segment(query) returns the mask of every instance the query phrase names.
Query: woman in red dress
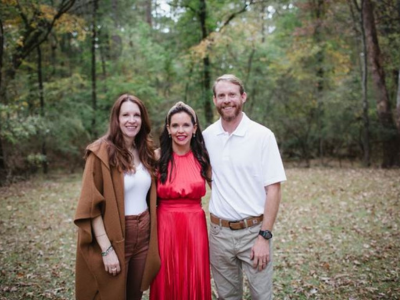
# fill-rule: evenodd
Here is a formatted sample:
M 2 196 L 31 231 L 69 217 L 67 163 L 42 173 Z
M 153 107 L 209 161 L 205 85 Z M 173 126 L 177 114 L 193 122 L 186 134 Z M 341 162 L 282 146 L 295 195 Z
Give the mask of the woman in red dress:
M 178 102 L 170 110 L 167 115 L 163 132 L 160 138 L 161 147 L 158 151 L 159 161 L 159 170 L 157 186 L 158 205 L 157 210 L 158 234 L 158 240 L 161 263 L 161 268 L 151 286 L 150 300 L 180 300 L 196 300 L 211 299 L 211 290 L 209 260 L 209 252 L 207 228 L 205 214 L 201 206 L 201 199 L 206 193 L 206 183 L 211 181 L 210 175 L 211 173 L 210 162 L 196 114 L 192 108 L 182 102 Z

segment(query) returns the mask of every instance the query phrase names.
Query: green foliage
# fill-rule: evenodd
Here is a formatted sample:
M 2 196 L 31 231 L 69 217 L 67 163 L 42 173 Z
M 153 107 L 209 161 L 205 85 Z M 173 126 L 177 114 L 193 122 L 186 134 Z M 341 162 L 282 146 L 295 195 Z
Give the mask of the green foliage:
M 307 161 L 317 157 L 363 157 L 362 139 L 363 129 L 362 116 L 359 26 L 356 15 L 352 14 L 346 1 L 324 1 L 319 12 L 313 1 L 293 1 L 285 0 L 244 2 L 239 0 L 206 0 L 205 40 L 200 24 L 201 0 L 168 0 L 169 7 L 163 13 L 159 2 L 153 2 L 152 13 L 148 14 L 146 0 L 100 1 L 98 5 L 95 19 L 97 35 L 95 48 L 96 90 L 97 108 L 93 108 L 92 73 L 92 56 L 93 2 L 78 2 L 58 19 L 47 38 L 41 45 L 42 59 L 41 71 L 44 85 L 42 103 L 38 79 L 38 59 L 36 47 L 16 65 L 17 59 L 33 32 L 43 33 L 59 8 L 60 1 L 2 1 L 0 12 L 4 33 L 4 38 L 0 110 L 1 122 L 0 135 L 9 167 L 14 164 L 11 147 L 17 145 L 22 149 L 18 154 L 23 162 L 30 155 L 41 153 L 44 143 L 50 166 L 71 161 L 79 162 L 86 145 L 106 132 L 110 109 L 116 98 L 124 92 L 133 93 L 144 101 L 150 113 L 155 139 L 162 128 L 166 111 L 177 101 L 184 100 L 196 109 L 203 129 L 206 123 L 204 102 L 212 99 L 211 91 L 204 91 L 205 73 L 205 57 L 209 60 L 210 85 L 216 77 L 226 73 L 234 73 L 244 81 L 248 99 L 244 109 L 250 117 L 272 129 L 276 135 L 285 158 Z M 398 83 L 399 41 L 395 0 L 390 0 L 387 6 L 376 2 L 375 12 L 391 101 L 394 106 Z M 395 133 L 383 131 L 377 120 L 374 90 L 369 82 L 369 91 L 372 151 L 375 158 L 380 156 L 378 148 L 381 142 Z M 214 111 L 214 120 L 219 117 Z
M 36 168 L 42 165 L 42 163 L 47 162 L 47 158 L 45 155 L 38 153 L 34 154 L 29 154 L 27 157 L 27 161 L 29 165 Z
M 37 134 L 39 130 L 43 130 L 44 125 L 40 117 L 36 116 L 26 116 L 24 112 L 25 112 L 27 105 L 26 101 L 20 104 L 22 105 L 13 104 L 15 105 L 4 105 L 0 104 L 0 115 L 4 121 L 2 124 L 0 133 L 1 139 L 14 145 L 18 144 L 18 142 L 22 142 L 26 141 L 31 137 Z

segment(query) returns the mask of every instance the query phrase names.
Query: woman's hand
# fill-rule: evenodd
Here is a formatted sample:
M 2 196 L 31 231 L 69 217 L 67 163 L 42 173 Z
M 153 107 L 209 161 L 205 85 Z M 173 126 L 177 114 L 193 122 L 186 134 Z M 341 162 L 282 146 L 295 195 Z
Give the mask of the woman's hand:
M 112 246 L 107 234 L 105 230 L 104 223 L 101 215 L 92 220 L 92 225 L 96 240 L 100 247 L 101 248 L 103 261 L 105 267 L 105 271 L 115 276 L 121 271 L 121 268 L 119 260 Z
M 114 276 L 115 276 L 121 272 L 121 268 L 120 265 L 119 260 L 114 250 L 112 250 L 109 252 L 104 256 L 103 257 L 103 262 L 105 267 L 105 271 L 109 273 Z M 106 251 L 106 250 L 107 249 L 103 250 Z

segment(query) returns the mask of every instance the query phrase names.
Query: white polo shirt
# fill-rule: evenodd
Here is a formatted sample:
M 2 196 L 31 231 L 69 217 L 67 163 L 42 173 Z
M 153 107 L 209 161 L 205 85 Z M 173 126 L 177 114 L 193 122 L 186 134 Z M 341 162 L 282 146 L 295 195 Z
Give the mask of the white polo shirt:
M 233 221 L 263 214 L 266 199 L 266 195 L 264 187 L 276 183 L 285 181 L 286 177 L 277 143 L 273 132 L 267 128 L 251 120 L 244 113 L 239 125 L 231 135 L 224 131 L 220 119 L 206 129 L 203 133 L 207 149 L 210 155 L 212 170 L 212 190 L 209 211 L 220 218 Z

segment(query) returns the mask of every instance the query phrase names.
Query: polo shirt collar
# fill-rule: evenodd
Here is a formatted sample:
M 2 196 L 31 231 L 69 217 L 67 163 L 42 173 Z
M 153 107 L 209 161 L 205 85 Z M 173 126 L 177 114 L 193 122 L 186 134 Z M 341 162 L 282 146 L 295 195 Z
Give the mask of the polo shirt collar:
M 235 131 L 231 134 L 233 135 L 240 136 L 244 136 L 248 128 L 250 119 L 247 116 L 243 111 L 243 117 Z M 224 134 L 225 132 L 225 131 L 222 126 L 221 117 L 218 121 L 218 125 L 217 135 Z

